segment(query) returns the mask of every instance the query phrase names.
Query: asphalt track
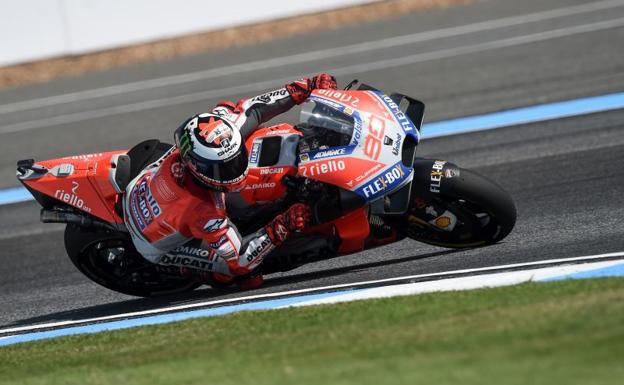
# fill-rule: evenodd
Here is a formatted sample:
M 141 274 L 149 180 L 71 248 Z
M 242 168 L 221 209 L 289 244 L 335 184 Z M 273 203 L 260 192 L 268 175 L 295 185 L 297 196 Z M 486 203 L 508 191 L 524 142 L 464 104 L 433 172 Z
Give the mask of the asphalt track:
M 272 43 L 110 71 L 0 92 L 0 188 L 15 187 L 14 161 L 31 156 L 40 159 L 126 147 L 150 136 L 170 140 L 172 127 L 188 115 L 207 108 L 219 99 L 217 93 L 232 99 L 249 96 L 303 74 L 334 69 L 343 84 L 356 77 L 384 89 L 413 95 L 427 103 L 426 121 L 435 121 L 511 108 L 624 91 L 624 2 L 549 1 L 481 1 L 474 4 L 417 14 L 337 31 L 320 31 Z M 427 140 L 420 145 L 419 155 L 443 158 L 490 176 L 511 192 L 517 203 L 519 215 L 516 229 L 503 243 L 482 249 L 451 251 L 407 241 L 372 251 L 309 265 L 286 274 L 270 276 L 265 287 L 255 292 L 263 293 L 469 268 L 624 251 L 624 167 L 624 109 Z M 61 226 L 39 224 L 36 204 L 30 202 L 0 206 L 0 327 L 100 316 L 241 295 L 200 289 L 189 296 L 157 299 L 138 299 L 118 294 L 91 283 L 74 269 L 63 251 Z M 370 48 L 350 51 L 343 48 L 294 64 L 250 65 L 228 75 L 223 68 L 285 56 L 291 57 L 306 50 L 325 50 L 348 46 L 369 40 Z M 187 74 L 214 68 L 216 75 L 185 82 Z M 373 42 L 418 33 L 420 37 L 392 45 Z M 140 82 L 134 89 L 105 87 Z M 515 24 L 507 19 L 529 14 L 542 15 L 519 18 Z M 76 96 L 54 97 L 84 91 Z M 165 77 L 173 81 L 149 81 Z M 293 112 L 283 119 L 296 119 Z M 383 64 L 390 69 L 377 69 Z

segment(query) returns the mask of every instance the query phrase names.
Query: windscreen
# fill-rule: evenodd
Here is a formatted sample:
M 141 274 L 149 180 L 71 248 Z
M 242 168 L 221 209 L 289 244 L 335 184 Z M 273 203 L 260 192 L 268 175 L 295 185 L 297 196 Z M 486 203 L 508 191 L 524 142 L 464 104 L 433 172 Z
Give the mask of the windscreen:
M 351 116 L 326 105 L 312 101 L 307 101 L 302 107 L 300 115 L 300 124 L 297 126 L 301 126 L 304 128 L 321 128 L 333 131 L 337 133 L 351 137 L 353 133 L 354 123 L 354 118 Z

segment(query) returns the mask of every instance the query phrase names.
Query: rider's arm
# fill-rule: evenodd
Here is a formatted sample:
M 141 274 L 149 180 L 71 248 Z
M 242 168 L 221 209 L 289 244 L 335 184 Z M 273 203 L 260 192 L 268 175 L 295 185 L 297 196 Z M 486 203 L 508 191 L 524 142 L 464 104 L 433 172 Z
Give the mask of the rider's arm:
M 250 272 L 260 265 L 265 256 L 277 246 L 276 242 L 268 235 L 267 231 L 263 228 L 242 238 L 235 226 L 230 225 L 224 237 L 219 241 L 221 244 L 214 248 L 215 252 L 227 262 L 229 270 L 229 275 L 242 275 Z
M 310 212 L 308 206 L 301 204 L 295 204 L 282 214 L 277 216 L 265 226 L 257 231 L 246 236 L 242 237 L 233 223 L 227 218 L 215 218 L 195 224 L 190 230 L 193 237 L 200 238 L 221 257 L 227 262 L 227 271 L 219 269 L 221 273 L 237 276 L 249 273 L 259 266 L 266 255 L 285 240 L 293 231 L 303 229 L 310 220 Z
M 235 107 L 236 112 L 238 112 L 241 120 L 239 125 L 242 136 L 246 139 L 259 125 L 268 121 L 274 117 L 287 111 L 297 104 L 303 103 L 314 89 L 319 89 L 336 88 L 336 82 L 332 75 L 325 74 L 321 74 L 311 79 L 306 78 L 295 81 L 282 88 L 248 99 L 241 100 Z M 227 103 L 223 106 L 227 107 Z

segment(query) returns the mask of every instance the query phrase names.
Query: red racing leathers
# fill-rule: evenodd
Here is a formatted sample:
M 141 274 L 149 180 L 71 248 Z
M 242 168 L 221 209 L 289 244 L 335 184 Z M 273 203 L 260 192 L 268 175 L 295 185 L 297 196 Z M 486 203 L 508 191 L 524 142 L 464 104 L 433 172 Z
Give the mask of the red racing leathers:
M 242 238 L 233 223 L 227 218 L 224 193 L 208 189 L 200 184 L 184 169 L 178 150 L 174 147 L 156 162 L 147 167 L 129 183 L 124 200 L 124 219 L 137 250 L 147 259 L 154 263 L 186 267 L 233 276 L 242 275 L 253 271 L 262 261 L 263 257 L 281 243 L 292 231 L 303 228 L 309 216 L 306 205 L 295 205 L 285 213 L 277 217 L 261 230 Z M 244 141 L 262 123 L 304 101 L 314 88 L 336 88 L 336 83 L 330 75 L 323 74 L 311 79 L 302 79 L 277 90 L 241 101 L 235 105 L 230 102 L 221 102 L 210 112 L 202 115 L 217 115 L 239 129 Z M 184 246 L 193 239 L 202 239 L 201 248 Z

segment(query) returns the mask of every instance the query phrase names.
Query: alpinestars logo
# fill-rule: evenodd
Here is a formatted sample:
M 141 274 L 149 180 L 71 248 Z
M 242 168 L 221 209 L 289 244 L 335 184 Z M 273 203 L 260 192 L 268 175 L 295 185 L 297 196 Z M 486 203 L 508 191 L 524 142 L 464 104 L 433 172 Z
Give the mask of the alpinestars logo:
M 225 218 L 219 218 L 215 219 L 211 219 L 207 221 L 203 228 L 204 230 L 208 232 L 212 232 L 223 228 L 226 227 L 227 223 L 227 219 Z
M 279 224 L 277 224 L 275 231 L 277 237 L 282 241 L 284 241 L 287 237 L 288 233 L 286 229 L 283 225 Z

